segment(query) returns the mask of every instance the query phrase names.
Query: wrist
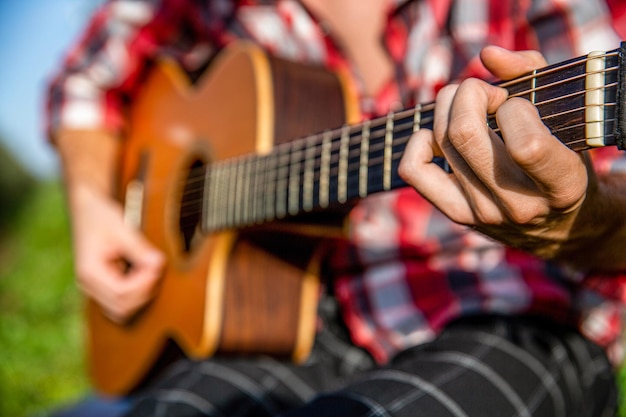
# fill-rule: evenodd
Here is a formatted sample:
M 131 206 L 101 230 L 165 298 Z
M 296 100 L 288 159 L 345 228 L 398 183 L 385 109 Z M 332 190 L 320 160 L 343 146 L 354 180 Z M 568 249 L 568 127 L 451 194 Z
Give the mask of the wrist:
M 622 254 L 622 249 L 626 242 L 626 179 L 619 175 L 611 174 L 593 181 L 588 190 L 585 200 L 576 216 L 567 239 L 560 246 L 554 259 L 584 270 L 611 270 L 622 269 L 626 267 L 626 260 Z
M 62 163 L 64 181 L 69 195 L 78 194 L 82 196 L 88 190 L 92 190 L 106 196 L 116 196 L 116 184 L 120 152 L 119 138 L 110 132 L 99 130 L 62 130 L 56 136 L 57 149 Z

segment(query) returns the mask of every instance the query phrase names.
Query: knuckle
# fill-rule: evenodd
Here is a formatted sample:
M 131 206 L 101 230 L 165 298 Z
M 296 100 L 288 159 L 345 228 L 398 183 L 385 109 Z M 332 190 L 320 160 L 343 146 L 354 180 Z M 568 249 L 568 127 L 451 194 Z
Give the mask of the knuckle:
M 478 121 L 476 119 L 464 114 L 459 114 L 451 122 L 448 128 L 448 138 L 455 148 L 461 152 L 467 148 L 471 147 L 474 138 L 483 130 L 484 126 Z
M 532 225 L 536 224 L 539 216 L 531 210 L 514 210 L 507 213 L 507 217 L 511 220 L 510 221 L 516 225 L 524 226 L 528 225 Z
M 128 285 L 121 285 L 120 284 L 112 286 L 110 296 L 115 305 L 119 306 L 120 309 L 125 309 L 134 304 L 137 297 L 136 291 L 133 291 L 132 287 Z
M 578 190 L 574 187 L 570 187 L 568 192 L 564 193 L 558 201 L 562 202 L 556 209 L 566 210 L 570 211 L 581 206 L 587 197 L 587 193 L 583 190 Z
M 116 293 L 112 297 L 111 307 L 111 311 L 119 320 L 123 320 L 131 316 L 134 311 L 136 310 L 136 306 L 128 296 L 127 294 Z
M 476 104 L 482 103 L 483 105 L 487 105 L 489 93 L 493 90 L 490 90 L 495 87 L 488 84 L 484 81 L 477 78 L 468 78 L 461 83 L 458 88 L 457 94 L 463 96 L 470 101 Z
M 453 208 L 446 212 L 447 217 L 454 222 L 458 224 L 466 226 L 470 226 L 474 224 L 475 220 L 475 216 L 470 216 L 462 210 Z
M 507 112 L 507 114 L 522 111 L 527 112 L 538 113 L 537 107 L 528 100 L 520 97 L 511 97 L 503 103 L 498 109 L 498 113 Z
M 516 147 L 510 150 L 512 156 L 519 165 L 524 166 L 540 166 L 549 156 L 546 152 L 543 143 L 546 139 L 545 136 L 538 133 L 530 133 L 525 136 L 524 146 Z
M 473 203 L 473 212 L 475 220 L 478 224 L 489 226 L 497 226 L 503 224 L 503 215 L 498 205 L 489 199 L 483 199 L 477 198 Z
M 548 213 L 544 205 L 539 202 L 531 203 L 533 202 L 525 202 L 525 204 L 511 206 L 507 211 L 507 218 L 514 224 L 520 226 L 537 226 L 545 219 Z
M 126 304 L 128 299 L 128 292 L 118 286 L 117 286 L 113 288 L 112 287 L 110 297 L 113 303 L 118 309 L 122 309 Z
M 122 323 L 127 320 L 127 318 L 133 313 L 123 306 L 116 305 L 112 305 L 107 311 L 108 317 L 113 321 L 117 323 Z
M 118 306 L 111 306 L 111 307 L 107 309 L 107 316 L 113 321 L 119 323 L 123 321 L 124 316 L 122 312 L 116 307 Z
M 412 186 L 412 175 L 418 168 L 418 164 L 414 161 L 407 158 L 402 158 L 398 167 L 398 174 L 400 178 Z
M 135 309 L 134 307 L 126 305 L 122 306 L 120 306 L 118 313 L 120 320 L 125 320 L 130 317 L 134 313 Z
M 502 218 L 501 216 L 496 214 L 493 210 L 476 210 L 474 214 L 478 224 L 489 226 L 493 226 L 501 224 Z
M 439 90 L 438 95 L 437 93 L 438 98 L 445 97 L 449 97 L 454 95 L 458 89 L 460 85 L 451 83 L 444 86 Z
M 485 83 L 477 78 L 468 78 L 462 82 L 459 88 L 465 90 L 467 90 L 471 92 L 475 92 L 477 90 L 482 90 Z

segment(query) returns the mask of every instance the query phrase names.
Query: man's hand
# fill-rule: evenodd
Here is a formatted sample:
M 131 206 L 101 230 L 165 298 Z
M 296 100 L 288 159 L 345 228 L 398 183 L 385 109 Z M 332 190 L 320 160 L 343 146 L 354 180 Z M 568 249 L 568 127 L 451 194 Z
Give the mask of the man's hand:
M 109 318 L 116 322 L 123 322 L 131 317 L 152 299 L 158 288 L 158 284 L 164 261 L 163 255 L 151 245 L 139 231 L 124 222 L 122 207 L 117 202 L 86 187 L 73 190 L 72 218 L 75 264 L 78 285 L 83 292 L 97 302 Z
M 78 284 L 82 291 L 97 302 L 108 317 L 117 322 L 124 322 L 149 302 L 157 290 L 165 257 L 137 230 L 124 222 L 122 205 L 114 198 L 114 179 L 118 176 L 119 158 L 119 139 L 108 132 L 67 130 L 60 132 L 55 139 L 62 160 L 73 236 L 75 265 Z
M 573 240 L 582 237 L 581 245 L 596 242 L 602 230 L 589 228 L 576 229 L 579 225 L 578 220 L 589 193 L 597 194 L 598 184 L 583 154 L 578 154 L 570 150 L 551 134 L 542 122 L 535 107 L 527 100 L 515 98 L 507 100 L 507 91 L 475 79 L 470 79 L 458 85 L 444 88 L 436 99 L 435 118 L 433 132 L 422 128 L 410 141 L 400 166 L 400 176 L 454 221 L 474 228 L 508 245 L 526 250 L 545 258 L 561 258 L 568 250 L 575 254 L 578 248 L 570 248 Z M 481 57 L 486 67 L 498 78 L 510 79 L 546 64 L 540 54 L 533 52 L 511 52 L 490 46 L 483 51 Z M 502 140 L 486 124 L 486 114 L 495 114 L 502 134 Z M 452 169 L 452 173 L 447 173 L 431 162 L 434 156 L 445 156 Z M 597 211 L 585 208 L 586 213 Z

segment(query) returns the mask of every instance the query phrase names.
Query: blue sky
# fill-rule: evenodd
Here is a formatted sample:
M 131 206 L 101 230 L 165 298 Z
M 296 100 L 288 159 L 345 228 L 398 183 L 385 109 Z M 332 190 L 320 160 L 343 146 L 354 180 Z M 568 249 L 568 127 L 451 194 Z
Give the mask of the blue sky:
M 51 73 L 57 66 L 66 50 L 84 26 L 87 18 L 99 0 L 0 0 L 0 136 L 6 145 L 25 166 L 38 176 L 44 177 L 56 175 L 58 171 L 55 154 L 46 143 L 43 134 L 43 124 L 44 92 Z

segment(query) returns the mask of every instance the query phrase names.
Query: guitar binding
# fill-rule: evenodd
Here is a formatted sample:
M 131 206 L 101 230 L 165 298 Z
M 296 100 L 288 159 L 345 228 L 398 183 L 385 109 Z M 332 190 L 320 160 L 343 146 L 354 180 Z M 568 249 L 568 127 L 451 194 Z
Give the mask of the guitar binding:
M 614 129 L 614 135 L 618 149 L 622 150 L 626 150 L 626 121 L 623 115 L 624 105 L 624 101 L 626 98 L 626 92 L 624 91 L 626 87 L 626 42 L 621 42 L 619 50 L 619 62 L 618 79 L 617 98 L 616 102 L 617 106 L 616 116 L 617 120 Z

